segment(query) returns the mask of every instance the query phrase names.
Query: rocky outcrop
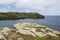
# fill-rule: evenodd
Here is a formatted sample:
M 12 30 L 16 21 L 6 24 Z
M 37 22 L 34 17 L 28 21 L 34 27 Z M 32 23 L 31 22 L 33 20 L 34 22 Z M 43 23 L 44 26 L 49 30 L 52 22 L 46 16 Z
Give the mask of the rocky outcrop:
M 17 33 L 15 29 L 11 29 L 6 27 L 4 28 L 0 28 L 1 29 L 0 32 L 0 40 L 22 40 L 24 39 L 20 36 L 21 35 Z
M 53 36 L 59 37 L 58 36 L 57 34 L 60 34 L 60 32 L 54 30 L 44 26 L 34 23 L 19 23 L 14 25 L 16 29 L 16 31 L 22 34 L 31 35 L 35 37 L 38 36 L 39 37 L 43 37 L 48 35 Z
M 36 37 L 38 37 L 38 39 L 37 40 L 41 40 L 41 39 L 39 39 L 39 38 L 42 37 L 40 38 L 44 37 L 49 37 L 47 36 L 51 37 L 49 36 L 59 38 L 60 36 L 59 37 L 60 33 L 60 32 L 52 29 L 45 26 L 40 25 L 35 23 L 16 23 L 18 24 L 14 24 L 14 29 L 6 28 L 8 27 L 2 28 L 0 28 L 0 40 L 31 40 L 35 40 Z M 29 36 L 30 38 L 30 39 L 28 38 Z M 34 39 L 34 37 L 35 37 L 35 38 Z M 31 38 L 32 38 L 33 39 L 31 39 Z M 44 39 L 45 38 L 43 38 L 43 39 Z M 52 38 L 52 40 L 53 40 L 53 39 Z

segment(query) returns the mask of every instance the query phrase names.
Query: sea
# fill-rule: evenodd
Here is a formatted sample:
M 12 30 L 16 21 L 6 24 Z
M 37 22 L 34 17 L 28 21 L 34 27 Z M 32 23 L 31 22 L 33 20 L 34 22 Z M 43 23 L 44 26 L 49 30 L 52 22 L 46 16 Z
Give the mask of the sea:
M 55 29 L 59 31 L 60 31 L 60 16 L 45 16 L 45 19 L 25 19 L 13 20 L 0 20 L 0 27 L 5 27 L 14 28 L 13 24 L 14 26 L 14 24 L 23 22 L 24 23 L 35 23 L 46 26 L 50 28 Z

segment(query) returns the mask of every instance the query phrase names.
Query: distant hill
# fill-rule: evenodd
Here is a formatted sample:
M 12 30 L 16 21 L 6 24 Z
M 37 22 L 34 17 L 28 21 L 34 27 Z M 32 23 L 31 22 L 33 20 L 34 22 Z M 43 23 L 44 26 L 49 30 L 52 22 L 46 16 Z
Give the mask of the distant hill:
M 33 19 L 44 19 L 45 17 L 44 16 L 39 14 L 39 13 L 27 12 L 20 12 L 22 13 L 18 12 L 6 12 L 2 13 L 1 11 L 0 16 L 0 20 L 4 20 L 5 18 L 5 20 L 16 19 L 27 19 L 25 18 L 30 19 L 28 18 Z

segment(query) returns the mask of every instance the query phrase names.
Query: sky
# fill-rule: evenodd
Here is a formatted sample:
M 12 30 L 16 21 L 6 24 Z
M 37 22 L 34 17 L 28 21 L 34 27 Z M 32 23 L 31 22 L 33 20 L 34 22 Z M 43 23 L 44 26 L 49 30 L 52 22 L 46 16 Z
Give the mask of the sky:
M 37 12 L 43 15 L 53 15 L 60 16 L 60 0 L 0 0 L 0 12 Z

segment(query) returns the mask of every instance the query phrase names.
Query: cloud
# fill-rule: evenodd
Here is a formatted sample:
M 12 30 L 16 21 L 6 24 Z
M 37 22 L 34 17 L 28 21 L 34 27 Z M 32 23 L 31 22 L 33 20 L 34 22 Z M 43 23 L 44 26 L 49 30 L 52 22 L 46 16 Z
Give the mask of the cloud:
M 17 8 L 21 8 L 21 7 L 35 9 L 33 10 L 32 11 L 42 12 L 40 13 L 44 14 L 49 14 L 49 15 L 53 13 L 57 14 L 59 14 L 60 8 L 60 0 L 17 0 L 15 5 Z M 26 9 L 29 11 L 30 11 L 32 10 Z M 57 13 L 55 13 L 55 12 L 56 12 Z
M 15 5 L 17 6 L 15 7 L 26 7 L 31 8 L 42 9 L 46 6 L 52 3 L 54 3 L 54 1 L 50 0 L 52 1 L 48 0 L 17 0 Z
M 0 12 L 6 12 L 10 11 L 10 9 L 11 7 L 7 5 L 5 6 L 0 6 Z
M 0 0 L 0 5 L 5 4 L 10 4 L 16 2 L 16 0 Z
M 30 12 L 30 11 L 33 12 L 38 12 L 45 15 L 52 15 L 53 12 L 54 15 L 58 14 L 56 15 L 60 15 L 59 12 L 60 14 L 60 0 L 0 0 L 0 5 L 5 5 L 7 4 L 11 6 L 10 9 L 8 6 L 9 10 L 13 11 L 11 10 L 16 11 L 17 11 Z M 1 10 L 3 11 L 8 10 L 3 7 L 4 10 L 0 9 Z M 12 5 L 10 5 L 11 3 Z M 15 4 L 13 4 L 13 3 L 14 3 Z M 2 6 L 0 6 L 0 7 L 1 7 Z M 23 10 L 20 10 L 21 9 Z
M 10 10 L 4 9 L 0 9 L 0 12 L 8 12 Z

